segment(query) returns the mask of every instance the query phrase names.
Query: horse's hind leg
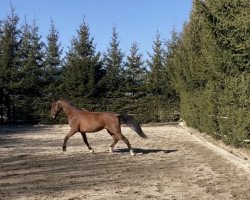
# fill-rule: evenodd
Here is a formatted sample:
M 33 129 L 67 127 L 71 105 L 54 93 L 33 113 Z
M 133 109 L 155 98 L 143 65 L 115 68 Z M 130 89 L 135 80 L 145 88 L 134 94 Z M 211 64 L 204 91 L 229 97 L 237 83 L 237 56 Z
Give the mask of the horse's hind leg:
M 63 148 L 63 151 L 66 151 L 66 145 L 69 138 L 74 135 L 77 131 L 76 131 L 73 129 L 72 128 L 66 136 L 65 136 L 62 148 Z
M 128 146 L 130 154 L 133 156 L 135 155 L 133 148 L 132 149 L 131 145 L 126 137 L 121 133 L 119 133 L 118 136 L 124 143 Z
M 109 131 L 108 131 L 111 136 L 112 136 L 114 140 L 109 149 L 110 153 L 114 153 L 113 152 L 114 147 L 119 140 L 119 137 L 116 135 L 115 135 Z
M 82 137 L 84 142 L 87 146 L 89 150 L 93 155 L 94 151 L 90 145 L 89 145 L 86 134 L 87 133 L 81 132 Z

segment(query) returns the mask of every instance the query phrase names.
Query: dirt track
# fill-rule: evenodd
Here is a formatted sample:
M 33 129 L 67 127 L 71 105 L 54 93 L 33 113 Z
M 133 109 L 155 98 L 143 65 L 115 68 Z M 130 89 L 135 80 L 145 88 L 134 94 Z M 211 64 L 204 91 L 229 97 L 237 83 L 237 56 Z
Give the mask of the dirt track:
M 250 176 L 248 168 L 243 166 L 240 160 L 227 158 L 217 150 L 206 145 L 186 130 L 176 126 L 164 126 L 142 127 L 149 139 L 143 140 L 128 128 L 124 127 L 123 132 L 137 152 L 136 156 L 130 156 L 124 144 L 120 140 L 116 147 L 116 152 L 112 154 L 108 153 L 108 148 L 112 142 L 112 138 L 104 131 L 87 135 L 90 145 L 95 149 L 95 154 L 90 154 L 83 142 L 79 133 L 68 140 L 67 152 L 62 152 L 61 145 L 64 137 L 68 130 L 68 126 L 34 127 L 20 126 L 18 127 L 0 127 L 0 199 L 22 199 L 26 200 L 43 199 L 65 199 L 69 200 L 88 199 L 122 199 L 126 200 L 151 199 L 193 199 L 219 200 L 224 199 L 250 199 Z

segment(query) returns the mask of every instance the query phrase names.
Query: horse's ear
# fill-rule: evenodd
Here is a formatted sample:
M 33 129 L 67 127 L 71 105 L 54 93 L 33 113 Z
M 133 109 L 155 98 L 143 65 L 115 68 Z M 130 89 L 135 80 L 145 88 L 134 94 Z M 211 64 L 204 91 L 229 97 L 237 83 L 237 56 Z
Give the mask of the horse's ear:
M 60 100 L 55 100 L 55 105 L 59 107 L 60 107 L 60 105 L 58 101 Z
M 53 98 L 52 101 L 51 105 L 52 103 L 52 106 L 57 106 L 58 104 L 56 98 Z

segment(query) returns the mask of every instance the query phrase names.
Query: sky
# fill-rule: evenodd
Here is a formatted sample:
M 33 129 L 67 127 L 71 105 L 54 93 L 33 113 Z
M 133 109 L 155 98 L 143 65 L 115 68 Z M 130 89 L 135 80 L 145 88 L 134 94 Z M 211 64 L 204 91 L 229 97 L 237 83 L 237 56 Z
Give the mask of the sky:
M 71 44 L 71 39 L 77 35 L 77 31 L 84 20 L 90 29 L 90 34 L 94 39 L 96 46 L 96 51 L 105 52 L 109 46 L 112 35 L 112 28 L 116 25 L 121 49 L 128 55 L 132 43 L 137 41 L 141 53 L 146 56 L 148 52 L 152 53 L 152 47 L 157 31 L 161 34 L 161 40 L 170 40 L 173 27 L 180 32 L 182 29 L 184 22 L 188 21 L 192 5 L 192 0 L 0 0 L 0 20 L 4 20 L 10 12 L 11 5 L 13 5 L 17 14 L 20 18 L 20 24 L 23 24 L 25 17 L 30 24 L 35 18 L 40 31 L 38 32 L 42 35 L 44 43 L 49 32 L 52 17 L 59 34 L 59 39 L 65 53 Z

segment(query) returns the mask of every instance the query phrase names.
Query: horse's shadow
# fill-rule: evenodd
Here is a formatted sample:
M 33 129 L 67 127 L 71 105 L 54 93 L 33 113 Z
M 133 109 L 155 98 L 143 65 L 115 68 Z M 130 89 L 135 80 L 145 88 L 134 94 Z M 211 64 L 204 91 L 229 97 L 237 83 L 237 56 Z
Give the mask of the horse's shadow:
M 168 150 L 164 149 L 149 149 L 137 148 L 133 148 L 133 149 L 135 153 L 144 154 L 158 153 L 162 152 L 160 153 L 166 153 L 164 154 L 175 152 L 178 150 L 176 149 L 166 149 Z M 117 148 L 119 149 L 114 149 L 114 152 L 117 153 L 125 153 L 130 151 L 126 148 Z

